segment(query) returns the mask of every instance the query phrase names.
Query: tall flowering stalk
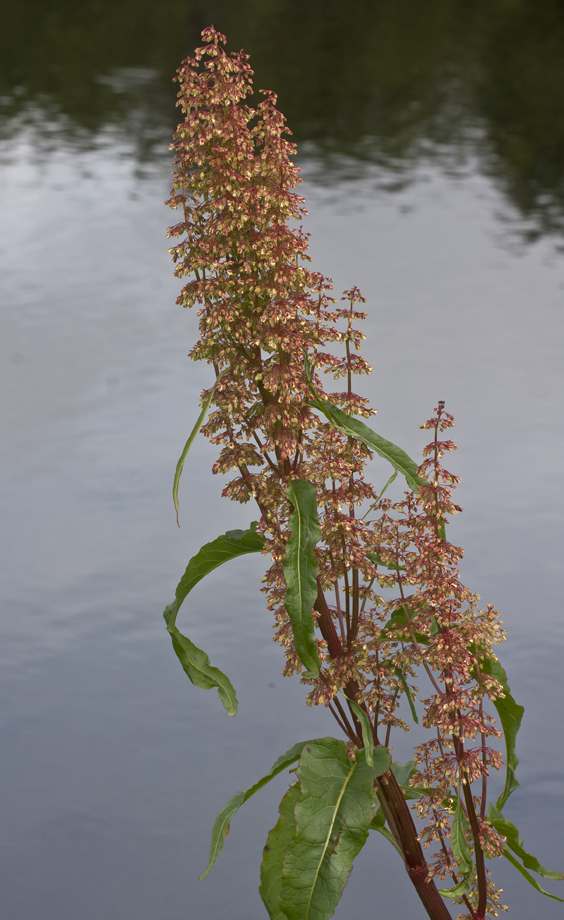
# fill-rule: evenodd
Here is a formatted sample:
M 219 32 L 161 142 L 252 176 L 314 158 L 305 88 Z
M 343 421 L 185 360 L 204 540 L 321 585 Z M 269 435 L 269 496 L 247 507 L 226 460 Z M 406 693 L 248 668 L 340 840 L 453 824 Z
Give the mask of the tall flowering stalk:
M 214 473 L 235 472 L 222 494 L 243 504 L 254 498 L 261 520 L 207 544 L 191 560 L 164 617 L 177 654 L 189 678 L 200 687 L 216 689 L 231 716 L 238 706 L 232 683 L 176 627 L 177 610 L 195 583 L 221 562 L 250 551 L 270 556 L 263 589 L 286 660 L 285 675 L 300 674 L 311 704 L 329 707 L 346 740 L 318 739 L 296 746 L 277 760 L 269 774 L 244 793 L 237 793 L 220 812 L 213 829 L 208 874 L 222 848 L 232 815 L 245 800 L 277 773 L 298 761 L 297 781 L 284 796 L 277 825 L 269 836 L 261 869 L 261 895 L 272 920 L 323 920 L 333 914 L 356 857 L 372 828 L 394 845 L 429 917 L 449 920 L 445 897 L 465 908 L 457 917 L 484 920 L 504 909 L 484 861 L 504 855 L 527 877 L 526 867 L 558 879 L 524 851 L 516 830 L 500 811 L 515 786 L 515 738 L 523 710 L 513 700 L 493 647 L 505 638 L 495 609 L 480 610 L 477 597 L 461 584 L 457 567 L 463 551 L 447 541 L 446 524 L 460 510 L 451 497 L 459 479 L 442 468 L 443 455 L 456 446 L 441 436 L 454 423 L 441 402 L 423 427 L 434 433 L 420 466 L 361 421 L 376 413 L 353 389 L 353 377 L 372 371 L 360 353 L 363 298 L 356 287 L 344 292 L 340 302 L 331 297 L 332 281 L 308 268 L 307 237 L 299 225 L 305 200 L 294 191 L 301 179 L 290 158 L 295 151 L 274 93 L 265 91 L 255 109 L 244 101 L 252 92 L 252 73 L 245 53 L 225 54 L 225 37 L 211 27 L 202 33 L 205 44 L 178 69 L 179 101 L 184 117 L 175 135 L 172 207 L 181 212 L 181 221 L 169 229 L 176 276 L 188 279 L 177 301 L 184 306 L 198 305 L 200 337 L 189 355 L 214 367 L 215 383 L 202 393 L 202 411 L 177 467 L 174 502 L 185 456 L 209 409 L 202 431 L 220 449 Z M 417 722 L 418 707 L 429 735 L 408 764 L 393 763 L 389 750 L 392 731 L 410 729 L 398 710 L 404 698 Z M 506 787 L 494 806 L 487 807 L 487 779 L 504 761 L 494 742 L 505 736 L 507 759 Z M 376 454 L 392 464 L 394 472 L 380 492 L 365 479 L 365 469 Z M 399 471 L 411 489 L 395 504 L 383 494 Z M 424 679 L 430 690 L 419 704 L 413 680 Z M 340 382 L 341 389 L 327 392 L 320 376 Z M 435 880 L 449 876 L 454 887 L 439 889 Z

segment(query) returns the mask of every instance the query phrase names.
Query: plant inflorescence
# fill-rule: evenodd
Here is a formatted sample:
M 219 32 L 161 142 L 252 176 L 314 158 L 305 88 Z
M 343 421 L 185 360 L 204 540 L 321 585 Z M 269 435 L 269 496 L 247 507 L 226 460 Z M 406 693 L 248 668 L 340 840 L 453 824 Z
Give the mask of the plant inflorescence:
M 176 276 L 188 279 L 177 300 L 185 307 L 198 306 L 200 337 L 189 355 L 214 367 L 215 383 L 202 393 L 202 411 L 176 469 L 174 499 L 187 452 L 199 428 L 220 450 L 212 471 L 233 474 L 222 495 L 241 503 L 256 502 L 261 518 L 245 530 L 229 531 L 193 556 L 164 616 L 177 654 L 189 678 L 200 687 L 216 689 L 231 716 L 238 705 L 231 681 L 175 626 L 178 608 L 196 582 L 222 562 L 248 552 L 261 552 L 270 560 L 262 586 L 285 657 L 285 675 L 299 674 L 310 704 L 329 708 L 344 736 L 300 743 L 279 758 L 265 778 L 229 801 L 214 823 L 208 873 L 219 855 L 233 814 L 252 793 L 298 760 L 297 780 L 283 797 L 278 823 L 269 836 L 261 870 L 261 895 L 272 920 L 323 920 L 333 915 L 355 858 L 372 829 L 396 848 L 429 917 L 440 920 L 451 917 L 444 898 L 462 906 L 459 918 L 484 920 L 505 909 L 485 862 L 503 855 L 542 892 L 528 868 L 552 879 L 564 876 L 545 869 L 523 849 L 517 830 L 500 811 L 517 784 L 515 739 L 523 711 L 513 699 L 494 647 L 505 638 L 497 612 L 461 584 L 458 567 L 463 551 L 447 540 L 448 519 L 461 510 L 452 497 L 459 479 L 444 468 L 442 458 L 456 447 L 445 434 L 455 423 L 441 401 L 423 426 L 432 436 L 419 465 L 363 422 L 376 413 L 353 389 L 353 379 L 372 370 L 360 353 L 363 297 L 355 286 L 334 300 L 330 279 L 309 269 L 308 240 L 298 222 L 306 212 L 295 189 L 301 180 L 291 158 L 295 151 L 273 92 L 265 91 L 254 109 L 246 101 L 252 91 L 252 73 L 245 53 L 225 54 L 225 38 L 211 26 L 202 33 L 205 44 L 178 69 L 179 102 L 184 116 L 174 138 L 173 192 L 168 204 L 181 213 L 181 221 L 169 229 Z M 399 710 L 401 700 L 429 733 L 408 764 L 393 763 L 389 749 L 392 732 L 410 729 Z M 506 786 L 494 805 L 488 802 L 488 776 L 504 762 L 495 741 L 505 738 Z M 367 466 L 376 456 L 393 467 L 389 480 L 376 489 L 366 477 Z M 387 498 L 387 487 L 400 473 L 409 487 L 399 502 Z M 429 687 L 420 700 L 414 680 Z M 326 390 L 331 378 L 340 389 Z

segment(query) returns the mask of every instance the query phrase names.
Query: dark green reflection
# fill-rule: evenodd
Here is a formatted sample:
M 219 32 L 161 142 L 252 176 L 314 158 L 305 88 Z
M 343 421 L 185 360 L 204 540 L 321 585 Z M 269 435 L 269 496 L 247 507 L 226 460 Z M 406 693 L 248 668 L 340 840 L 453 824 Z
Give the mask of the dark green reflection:
M 4 0 L 0 36 L 0 94 L 3 98 L 4 134 L 13 133 L 30 123 L 40 144 L 99 141 L 108 131 L 134 145 L 139 161 L 164 156 L 176 121 L 175 92 L 171 79 L 180 61 L 198 42 L 200 30 L 211 22 L 227 34 L 231 51 L 243 46 L 251 54 L 257 86 L 275 89 L 298 142 L 310 141 L 327 169 L 338 168 L 341 154 L 381 166 L 388 179 L 407 180 L 423 156 L 454 163 L 463 154 L 477 155 L 482 169 L 493 176 L 530 227 L 530 236 L 564 230 L 564 5 L 557 0 L 346 0 L 227 0 Z

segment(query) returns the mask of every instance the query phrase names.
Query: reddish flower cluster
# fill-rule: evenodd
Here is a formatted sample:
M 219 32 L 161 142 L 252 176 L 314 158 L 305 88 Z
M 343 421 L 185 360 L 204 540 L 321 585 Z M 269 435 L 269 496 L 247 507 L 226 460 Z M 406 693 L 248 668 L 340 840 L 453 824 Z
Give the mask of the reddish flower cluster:
M 277 639 L 286 650 L 286 675 L 302 671 L 285 606 L 284 555 L 289 532 L 289 506 L 284 491 L 291 477 L 306 479 L 316 487 L 322 538 L 315 551 L 319 569 L 319 593 L 314 615 L 325 624 L 318 643 L 323 665 L 319 678 L 303 678 L 309 686 L 309 703 L 328 705 L 352 743 L 358 738 L 358 728 L 336 698 L 343 688 L 361 704 L 373 722 L 375 740 L 383 726 L 387 745 L 393 727 L 408 728 L 397 712 L 402 693 L 417 694 L 411 683 L 417 672 L 426 672 L 433 693 L 426 699 L 424 724 L 434 736 L 415 751 L 419 771 L 411 784 L 428 788 L 416 805 L 425 824 L 419 835 L 424 845 L 438 844 L 430 872 L 441 877 L 458 870 L 449 843 L 452 795 L 463 795 L 469 845 L 482 854 L 499 855 L 500 839 L 485 818 L 485 779 L 490 768 L 499 769 L 502 757 L 486 741 L 501 736 L 482 704 L 503 692 L 498 682 L 479 671 L 479 656 L 493 656 L 493 644 L 503 639 L 496 610 L 478 608 L 478 599 L 459 582 L 458 564 L 463 551 L 446 540 L 444 528 L 449 516 L 460 510 L 450 495 L 459 480 L 442 468 L 440 460 L 455 445 L 437 436 L 454 423 L 441 404 L 424 427 L 435 431 L 419 472 L 430 484 L 395 504 L 378 494 L 364 478 L 364 468 L 372 453 L 358 440 L 345 436 L 312 411 L 302 352 L 308 352 L 317 393 L 351 415 L 370 416 L 374 411 L 352 389 L 352 375 L 370 373 L 370 367 L 358 353 L 363 335 L 352 325 L 367 315 L 354 309 L 363 299 L 356 287 L 344 292 L 342 308 L 330 296 L 331 280 L 307 269 L 307 235 L 288 223 L 304 216 L 303 199 L 293 191 L 301 179 L 290 159 L 296 148 L 282 136 L 289 131 L 270 91 L 255 110 L 244 103 L 252 88 L 248 56 L 241 52 L 228 56 L 221 46 L 226 39 L 211 27 L 203 33 L 204 44 L 179 69 L 179 103 L 185 116 L 174 137 L 174 183 L 170 206 L 183 211 L 183 220 L 169 229 L 177 277 L 189 277 L 177 301 L 184 306 L 198 305 L 200 339 L 189 354 L 212 365 L 219 380 L 204 433 L 221 448 L 213 472 L 238 471 L 222 493 L 241 503 L 255 497 L 261 512 L 260 528 L 272 561 L 264 579 L 269 608 L 275 612 Z M 325 393 L 318 371 L 346 381 L 345 391 Z M 489 881 L 486 912 L 497 917 L 499 894 Z M 478 881 L 463 899 L 472 918 Z M 483 781 L 481 798 L 466 792 L 476 780 Z M 345 346 L 342 359 L 330 351 L 336 342 Z

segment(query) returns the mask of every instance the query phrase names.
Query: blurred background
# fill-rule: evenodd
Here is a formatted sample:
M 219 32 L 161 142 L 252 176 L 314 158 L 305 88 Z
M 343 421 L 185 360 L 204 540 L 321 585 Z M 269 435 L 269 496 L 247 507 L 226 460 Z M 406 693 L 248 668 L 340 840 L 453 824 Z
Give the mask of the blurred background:
M 229 720 L 215 693 L 192 688 L 173 653 L 161 616 L 189 559 L 203 543 L 232 527 L 247 527 L 257 511 L 220 499 L 222 481 L 210 473 L 216 450 L 201 438 L 192 449 L 181 486 L 180 531 L 176 526 L 171 496 L 172 476 L 210 371 L 185 357 L 197 336 L 196 316 L 179 308 L 166 237 L 171 137 L 178 119 L 173 75 L 209 23 L 227 34 L 228 49 L 250 52 L 256 87 L 275 90 L 296 142 L 314 268 L 334 278 L 336 295 L 356 283 L 367 299 L 365 355 L 375 370 L 358 385 L 378 410 L 374 428 L 418 458 L 426 438 L 418 427 L 441 398 L 457 420 L 449 468 L 463 479 L 457 496 L 465 511 L 451 523 L 450 538 L 465 548 L 462 580 L 502 612 L 509 639 L 500 652 L 515 697 L 526 709 L 518 744 L 520 786 L 506 807 L 530 851 L 551 868 L 564 869 L 562 675 L 564 636 L 561 601 L 564 240 L 564 8 L 558 0 L 348 0 L 224 0 L 0 0 L 0 302 L 2 595 L 0 805 L 0 914 L 4 920 L 260 920 L 266 915 L 257 892 L 260 854 L 289 778 L 281 776 L 239 812 L 214 873 L 202 883 L 213 817 L 228 798 L 257 779 L 294 741 L 335 733 L 329 715 L 304 707 L 304 688 L 281 677 L 282 661 L 260 591 L 261 558 L 235 560 L 195 588 L 178 624 L 231 678 L 239 694 L 240 714 Z M 335 918 L 422 914 L 396 854 L 379 835 L 361 852 Z M 537 895 L 515 871 L 499 862 L 489 864 L 515 919 L 562 917 L 562 905 Z M 395 760 L 407 760 L 417 733 L 393 739 Z M 387 469 L 374 463 L 374 482 L 386 482 Z

